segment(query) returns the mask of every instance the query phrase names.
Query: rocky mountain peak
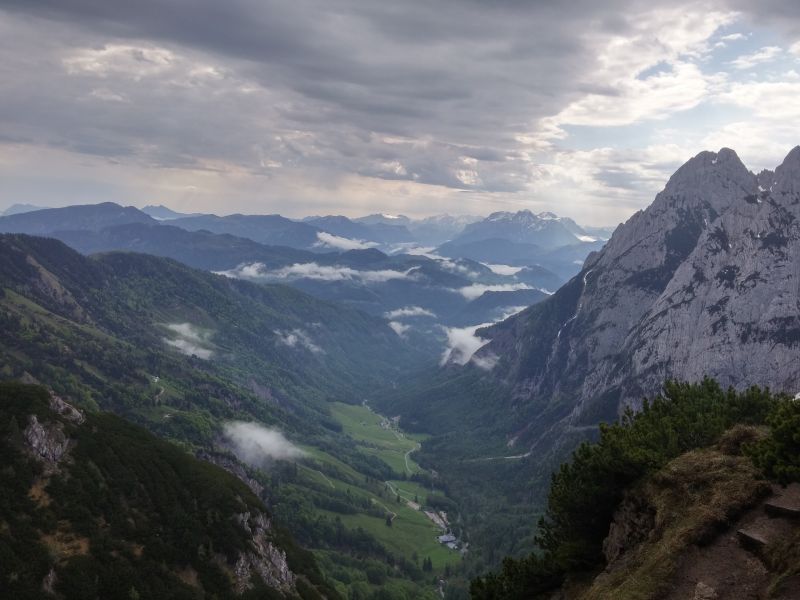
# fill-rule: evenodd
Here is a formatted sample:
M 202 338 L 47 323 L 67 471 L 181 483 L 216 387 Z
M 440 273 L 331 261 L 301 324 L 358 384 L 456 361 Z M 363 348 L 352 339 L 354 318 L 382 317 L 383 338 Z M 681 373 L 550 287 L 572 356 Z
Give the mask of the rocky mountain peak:
M 790 152 L 779 167 L 775 170 L 774 183 L 771 189 L 776 194 L 794 195 L 800 193 L 800 146 L 796 146 Z
M 478 334 L 492 341 L 477 352 L 478 359 L 492 354 L 501 358 L 492 373 L 511 386 L 511 399 L 519 406 L 532 406 L 531 415 L 547 414 L 542 407 L 556 399 L 570 407 L 561 415 L 563 427 L 592 425 L 600 420 L 615 420 L 623 406 L 636 406 L 642 397 L 657 394 L 666 379 L 697 381 L 710 375 L 726 386 L 760 385 L 795 394 L 800 387 L 800 320 L 798 316 L 800 241 L 800 203 L 792 199 L 800 195 L 800 146 L 774 171 L 753 175 L 731 149 L 699 153 L 678 170 L 652 204 L 619 227 L 602 250 L 589 256 L 581 272 L 548 299 Z M 534 417 L 525 426 L 530 443 L 553 427 L 552 417 Z
M 663 194 L 670 197 L 681 196 L 689 198 L 700 198 L 707 202 L 716 210 L 725 209 L 734 195 L 743 197 L 757 193 L 758 179 L 742 162 L 734 151 L 728 148 L 723 148 L 718 152 L 703 151 L 688 161 L 673 174 L 665 188 Z

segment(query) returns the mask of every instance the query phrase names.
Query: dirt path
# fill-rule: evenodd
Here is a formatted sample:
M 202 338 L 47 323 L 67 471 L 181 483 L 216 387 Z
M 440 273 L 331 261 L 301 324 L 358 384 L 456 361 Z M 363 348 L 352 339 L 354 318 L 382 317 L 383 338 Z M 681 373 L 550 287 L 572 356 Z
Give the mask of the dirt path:
M 410 454 L 420 449 L 422 444 L 416 443 L 414 448 L 405 453 L 404 457 L 405 465 L 406 470 L 409 475 L 413 474 L 413 473 L 409 465 L 409 458 Z
M 379 501 L 374 498 L 371 498 L 371 501 L 376 504 L 377 504 L 383 508 L 387 513 L 391 515 L 390 518 L 392 523 L 397 516 L 397 513 L 396 513 L 387 507 L 386 505 Z
M 682 558 L 675 574 L 671 579 L 675 585 L 663 600 L 683 600 L 687 598 L 708 597 L 717 600 L 759 600 L 768 596 L 768 590 L 776 575 L 769 572 L 759 557 L 758 550 L 743 546 L 741 537 L 737 532 L 746 530 L 758 537 L 769 539 L 782 539 L 792 535 L 798 525 L 793 521 L 765 516 L 765 505 L 777 497 L 787 497 L 800 507 L 800 485 L 788 490 L 774 486 L 775 495 L 749 510 L 710 544 L 701 547 L 692 546 Z M 786 581 L 768 597 L 779 600 L 800 600 L 800 588 L 797 581 Z M 792 493 L 799 497 L 790 498 Z
M 319 470 L 315 469 L 310 469 L 313 471 L 317 473 L 329 484 L 331 488 L 335 489 L 335 485 L 333 483 L 324 473 Z

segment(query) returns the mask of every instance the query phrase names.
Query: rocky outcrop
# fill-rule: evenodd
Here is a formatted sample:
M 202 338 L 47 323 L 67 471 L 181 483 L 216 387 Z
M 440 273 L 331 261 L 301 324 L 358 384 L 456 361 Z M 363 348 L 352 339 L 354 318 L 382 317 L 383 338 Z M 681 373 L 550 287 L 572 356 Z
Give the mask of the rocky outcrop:
M 36 415 L 31 415 L 27 426 L 23 433 L 24 440 L 31 453 L 53 471 L 69 449 L 69 440 L 65 434 L 61 423 L 43 423 L 39 421 Z
M 70 440 L 64 430 L 64 423 L 58 420 L 41 422 L 36 415 L 30 415 L 27 427 L 23 432 L 23 439 L 30 453 L 44 464 L 46 473 L 57 471 L 59 463 L 64 459 L 70 448 Z M 49 403 L 50 409 L 69 423 L 79 425 L 83 423 L 85 418 L 82 412 L 51 392 Z
M 247 485 L 257 496 L 262 497 L 264 487 L 259 481 L 252 477 L 245 466 L 240 462 L 234 458 L 223 454 L 201 451 L 196 455 L 200 459 L 215 464 L 224 469 L 235 476 Z
M 603 542 L 602 549 L 607 564 L 611 566 L 626 553 L 647 539 L 655 524 L 655 509 L 637 496 L 630 496 L 621 503 L 615 514 L 609 530 L 609 534 Z
M 477 355 L 502 357 L 493 374 L 509 384 L 516 410 L 526 416 L 529 445 L 546 431 L 554 438 L 567 429 L 590 426 L 602 420 L 614 420 L 626 406 L 638 407 L 642 397 L 656 395 L 667 378 L 697 381 L 708 375 L 737 388 L 755 384 L 794 394 L 800 389 L 800 147 L 794 149 L 774 172 L 751 173 L 731 149 L 699 153 L 676 172 L 649 208 L 636 214 L 618 228 L 603 250 L 588 257 L 580 274 L 547 300 L 477 335 L 492 340 Z M 543 416 L 542 407 L 559 407 Z M 553 420 L 562 422 L 553 429 Z
M 51 392 L 49 404 L 50 408 L 57 414 L 63 417 L 68 421 L 77 425 L 83 424 L 85 420 L 83 413 L 72 405 L 67 402 L 60 397 Z
M 270 539 L 271 524 L 270 519 L 260 512 L 255 513 L 245 512 L 237 516 L 238 523 L 247 531 L 251 538 L 252 550 L 241 553 L 234 568 L 237 593 L 241 593 L 253 587 L 252 579 L 255 574 L 269 587 L 285 592 L 291 592 L 295 586 L 295 577 L 288 565 L 285 551 L 274 545 Z

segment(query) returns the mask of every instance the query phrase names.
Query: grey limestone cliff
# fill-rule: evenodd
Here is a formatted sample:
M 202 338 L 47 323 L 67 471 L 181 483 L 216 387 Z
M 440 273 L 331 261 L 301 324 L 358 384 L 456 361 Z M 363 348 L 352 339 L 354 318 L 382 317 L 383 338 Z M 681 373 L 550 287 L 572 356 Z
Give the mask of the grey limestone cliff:
M 643 396 L 657 394 L 666 379 L 696 381 L 708 376 L 738 388 L 756 384 L 791 393 L 800 391 L 800 150 L 797 146 L 774 172 L 750 173 L 732 149 L 700 153 L 680 168 L 646 210 L 638 212 L 616 230 L 604 249 L 589 256 L 580 273 L 546 301 L 478 334 L 492 340 L 478 355 L 502 357 L 492 374 L 509 384 L 516 409 L 536 422 L 545 412 L 563 428 L 587 426 L 615 418 L 625 406 L 637 406 Z M 544 431 L 545 422 L 526 428 L 532 434 Z

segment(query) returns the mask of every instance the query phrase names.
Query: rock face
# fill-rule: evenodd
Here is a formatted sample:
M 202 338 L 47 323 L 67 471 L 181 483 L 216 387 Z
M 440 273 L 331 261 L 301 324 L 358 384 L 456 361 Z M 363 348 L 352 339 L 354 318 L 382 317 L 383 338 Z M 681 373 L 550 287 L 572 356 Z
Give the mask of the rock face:
M 293 592 L 295 585 L 295 577 L 288 565 L 285 552 L 273 544 L 269 539 L 271 524 L 270 520 L 262 513 L 252 514 L 248 512 L 238 515 L 237 520 L 251 537 L 252 551 L 241 553 L 234 568 L 237 593 L 242 593 L 253 586 L 251 579 L 255 573 L 270 587 L 285 592 Z
M 625 406 L 637 407 L 643 396 L 657 394 L 666 378 L 696 381 L 707 375 L 735 388 L 758 385 L 793 394 L 800 390 L 800 147 L 796 147 L 774 172 L 751 173 L 731 149 L 700 153 L 680 168 L 648 209 L 638 212 L 616 230 L 604 249 L 589 256 L 579 274 L 547 300 L 477 335 L 493 340 L 477 354 L 502 357 L 493 374 L 511 386 L 515 408 L 525 415 L 529 443 L 559 420 L 562 428 L 587 426 L 615 418 Z
M 60 423 L 41 423 L 35 415 L 31 415 L 27 426 L 23 433 L 23 438 L 31 453 L 45 464 L 46 468 L 52 471 L 56 469 L 58 464 L 69 450 L 69 439 L 65 434 Z
M 636 497 L 628 497 L 622 503 L 615 513 L 614 517 L 609 529 L 609 534 L 603 542 L 602 548 L 606 563 L 610 566 L 628 551 L 647 539 L 655 524 L 655 509 Z
M 58 464 L 65 456 L 69 450 L 70 440 L 64 431 L 63 424 L 57 421 L 51 422 L 40 422 L 36 415 L 30 415 L 28 425 L 23 433 L 23 438 L 30 452 L 45 465 L 46 472 L 56 472 Z M 49 406 L 52 411 L 74 425 L 81 425 L 85 420 L 84 414 L 76 408 L 51 392 Z

